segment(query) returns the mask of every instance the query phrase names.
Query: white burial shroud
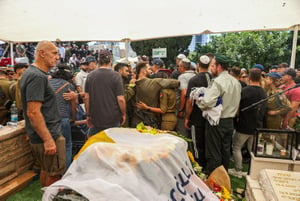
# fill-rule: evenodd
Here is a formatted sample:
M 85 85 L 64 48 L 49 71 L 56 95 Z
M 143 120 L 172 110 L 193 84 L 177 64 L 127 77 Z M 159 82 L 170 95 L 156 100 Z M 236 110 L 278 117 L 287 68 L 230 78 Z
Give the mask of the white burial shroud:
M 120 128 L 112 128 L 105 130 L 105 134 L 112 139 L 116 143 L 110 143 L 98 142 L 91 145 L 74 161 L 62 179 L 47 188 L 43 196 L 43 201 L 51 200 L 61 187 L 70 188 L 81 194 L 91 201 L 105 201 L 109 200 L 116 201 L 154 201 L 183 200 L 187 201 L 208 200 L 215 201 L 219 200 L 211 191 L 207 186 L 194 172 L 187 154 L 187 143 L 182 139 L 169 134 L 152 135 L 139 133 L 136 129 Z

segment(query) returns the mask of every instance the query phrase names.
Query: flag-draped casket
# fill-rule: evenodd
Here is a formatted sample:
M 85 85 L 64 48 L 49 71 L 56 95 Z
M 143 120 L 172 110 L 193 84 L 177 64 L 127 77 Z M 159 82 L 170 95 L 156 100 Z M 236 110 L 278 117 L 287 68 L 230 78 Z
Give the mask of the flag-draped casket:
M 62 179 L 44 190 L 43 201 L 51 200 L 61 188 L 69 188 L 79 193 L 91 201 L 105 201 L 109 200 L 116 201 L 133 201 L 137 200 L 144 201 L 159 201 L 192 200 L 196 201 L 201 200 L 219 200 L 207 186 L 194 172 L 187 154 L 187 143 L 182 139 L 173 135 L 167 134 L 161 134 L 153 135 L 138 132 L 136 129 L 120 128 L 110 128 L 96 135 L 89 139 Z

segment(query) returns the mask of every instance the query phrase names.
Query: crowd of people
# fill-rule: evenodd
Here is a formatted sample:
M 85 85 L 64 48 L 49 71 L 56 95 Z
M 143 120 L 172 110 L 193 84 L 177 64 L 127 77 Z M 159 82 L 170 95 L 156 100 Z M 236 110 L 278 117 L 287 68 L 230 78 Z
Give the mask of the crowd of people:
M 145 56 L 140 56 L 138 62 L 134 67 L 126 61 L 112 65 L 112 52 L 104 49 L 94 54 L 86 51 L 84 46 L 75 52 L 63 50 L 63 45 L 41 40 L 35 48 L 34 61 L 31 65 L 17 63 L 14 67 L 14 77 L 8 78 L 8 72 L 0 71 L 1 124 L 5 124 L 9 110 L 9 101 L 16 101 L 19 110 L 24 112 L 19 115 L 24 116 L 33 154 L 40 169 L 40 178 L 42 186 L 47 186 L 58 180 L 72 162 L 72 151 L 71 126 L 78 124 L 84 124 L 88 126 L 87 137 L 92 136 L 108 128 L 121 126 L 134 128 L 141 122 L 148 126 L 164 130 L 176 131 L 186 137 L 190 138 L 194 141 L 188 144 L 188 149 L 194 153 L 196 161 L 203 167 L 203 171 L 210 175 L 216 168 L 222 166 L 231 174 L 241 178 L 244 174 L 242 170 L 242 149 L 244 145 L 251 151 L 256 128 L 283 129 L 295 127 L 297 123 L 298 109 L 300 101 L 300 88 L 295 87 L 300 74 L 285 63 L 273 66 L 266 73 L 263 65 L 255 64 L 249 70 L 234 66 L 230 66 L 230 60 L 224 55 L 208 53 L 200 56 L 196 68 L 184 54 L 179 54 L 176 58 L 176 68 L 173 72 L 165 68 L 164 60 L 156 58 L 152 60 Z M 85 119 L 75 118 L 79 103 L 85 106 Z M 229 169 L 229 162 L 232 155 L 235 165 L 234 169 Z M 74 73 L 74 66 L 79 66 L 79 73 Z M 250 106 L 262 100 L 266 100 L 253 107 Z
M 69 42 L 65 43 L 59 43 L 56 43 L 59 52 L 60 62 L 68 64 L 73 72 L 75 72 L 79 70 L 79 66 L 82 61 L 80 60 L 85 60 L 85 58 L 89 56 L 94 56 L 98 61 L 98 56 L 99 50 L 90 49 L 88 45 L 80 45 L 80 47 L 74 43 Z M 38 43 L 17 43 L 17 44 L 13 46 L 13 55 L 14 56 L 12 57 L 22 59 L 16 63 L 26 63 L 28 64 L 34 62 L 34 54 L 37 44 Z M 8 47 L 7 44 L 0 44 L 0 58 L 10 58 L 11 56 L 11 52 L 5 47 Z

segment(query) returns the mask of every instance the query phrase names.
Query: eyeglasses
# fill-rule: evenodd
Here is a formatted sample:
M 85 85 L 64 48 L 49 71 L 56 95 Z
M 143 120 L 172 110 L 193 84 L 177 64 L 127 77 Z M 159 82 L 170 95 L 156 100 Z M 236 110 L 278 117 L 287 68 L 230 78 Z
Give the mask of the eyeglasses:
M 248 76 L 242 76 L 242 78 L 248 78 Z

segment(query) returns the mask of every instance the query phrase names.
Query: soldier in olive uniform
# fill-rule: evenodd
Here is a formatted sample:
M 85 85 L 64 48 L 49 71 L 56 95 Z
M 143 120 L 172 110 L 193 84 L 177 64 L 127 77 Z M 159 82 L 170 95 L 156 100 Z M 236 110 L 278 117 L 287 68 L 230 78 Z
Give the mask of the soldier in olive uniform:
M 171 131 L 174 130 L 177 123 L 177 117 L 175 112 L 176 108 L 176 93 L 174 89 L 161 89 L 160 94 L 159 108 L 151 108 L 151 111 L 162 114 L 161 115 L 161 121 L 160 128 L 163 130 L 167 130 Z M 154 78 L 168 78 L 168 74 L 162 71 L 158 71 L 155 76 L 157 76 Z M 141 101 L 136 104 L 137 108 L 146 110 L 150 107 Z
M 161 117 L 161 129 L 164 130 L 170 130 L 170 131 L 174 130 L 177 123 L 177 117 L 175 112 L 176 108 L 176 93 L 174 89 L 162 89 L 160 95 L 160 109 L 164 112 Z
M 129 64 L 125 63 L 118 63 L 114 66 L 114 70 L 119 73 L 122 78 L 124 90 L 124 95 L 126 102 L 126 121 L 123 127 L 129 127 L 131 124 L 132 115 L 133 111 L 133 106 L 131 98 L 135 95 L 134 87 L 135 85 L 129 83 L 129 73 L 130 75 L 129 68 Z
M 136 87 L 136 93 L 135 98 L 137 106 L 135 109 L 132 121 L 132 127 L 135 127 L 139 123 L 143 121 L 145 124 L 153 127 L 158 128 L 160 124 L 158 116 L 160 112 L 156 111 L 160 106 L 160 93 L 162 89 L 171 89 L 177 88 L 180 84 L 178 80 L 170 79 L 157 78 L 151 79 L 149 78 L 151 71 L 149 64 L 145 63 L 139 63 L 136 67 L 138 77 L 136 83 L 135 81 Z M 147 105 L 147 108 L 141 108 L 144 106 L 143 103 Z
M 279 94 L 269 99 L 268 98 L 267 105 L 266 126 L 266 128 L 271 129 L 280 129 L 282 124 L 283 119 L 287 112 L 291 110 L 291 106 L 290 102 L 287 98 L 284 93 L 279 93 L 283 91 L 282 90 L 278 88 L 281 84 L 280 82 L 281 76 L 278 72 L 272 72 L 267 74 L 266 83 L 267 96 L 271 96 L 275 94 Z
M 9 81 L 7 78 L 7 74 L 5 71 L 1 70 L 0 71 L 0 123 L 1 125 L 5 125 L 9 119 L 8 117 L 10 106 L 13 100 L 14 100 L 12 96 L 11 95 L 10 90 L 9 90 L 12 83 L 12 81 Z

